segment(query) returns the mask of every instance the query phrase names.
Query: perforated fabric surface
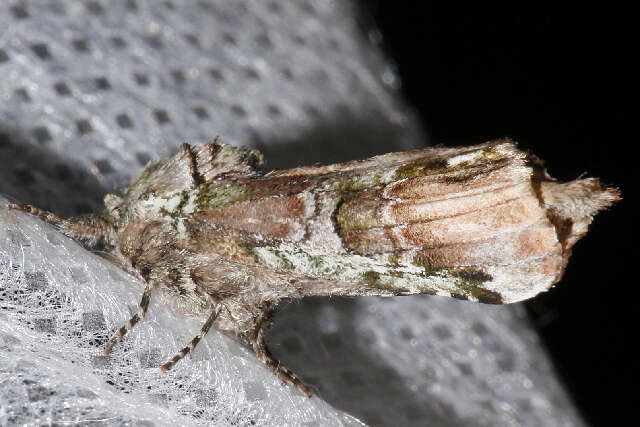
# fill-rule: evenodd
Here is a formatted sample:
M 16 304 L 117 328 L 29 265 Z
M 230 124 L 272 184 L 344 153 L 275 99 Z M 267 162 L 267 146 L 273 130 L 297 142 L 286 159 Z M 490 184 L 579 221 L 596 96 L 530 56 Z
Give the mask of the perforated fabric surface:
M 192 354 L 166 374 L 156 368 L 195 335 L 203 320 L 175 311 L 168 296 L 154 296 L 147 316 L 108 357 L 100 356 L 106 340 L 131 314 L 139 302 L 142 285 L 105 260 L 85 250 L 39 220 L 4 208 L 7 200 L 0 198 L 0 419 L 1 425 L 83 423 L 106 425 L 358 425 L 355 417 L 374 425 L 583 425 L 521 308 L 483 305 L 434 297 L 314 299 L 284 305 L 267 340 L 275 355 L 312 385 L 316 396 L 310 400 L 292 386 L 284 386 L 256 360 L 250 350 L 213 331 Z M 168 156 L 181 142 L 201 143 L 220 135 L 228 142 L 262 148 L 270 168 L 343 160 L 420 146 L 427 142 L 420 126 L 397 92 L 399 82 L 375 42 L 380 38 L 351 3 L 325 0 L 264 2 L 222 1 L 73 1 L 7 1 L 0 4 L 0 193 L 66 215 L 99 210 L 104 194 L 129 183 L 148 161 Z

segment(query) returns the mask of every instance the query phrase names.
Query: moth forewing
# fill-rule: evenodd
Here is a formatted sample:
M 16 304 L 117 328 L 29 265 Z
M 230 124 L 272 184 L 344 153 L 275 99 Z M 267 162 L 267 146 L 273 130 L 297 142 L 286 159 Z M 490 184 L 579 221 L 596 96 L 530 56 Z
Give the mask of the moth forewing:
M 283 381 L 290 382 L 312 395 L 299 378 L 272 358 L 263 339 L 269 315 L 281 299 L 320 295 L 398 295 L 427 293 L 489 303 L 511 303 L 532 297 L 559 281 L 573 245 L 586 231 L 594 214 L 620 199 L 618 191 L 592 178 L 561 184 L 549 177 L 538 159 L 518 149 L 507 138 L 471 147 L 420 149 L 334 165 L 305 167 L 262 174 L 254 168 L 263 161 L 258 151 L 231 147 L 217 142 L 198 147 L 183 145 L 174 157 L 149 165 L 122 195 L 106 195 L 104 216 L 61 218 L 32 206 L 10 205 L 56 224 L 66 234 L 92 244 L 105 241 L 113 256 L 138 272 L 147 285 L 137 313 L 114 336 L 107 351 L 144 315 L 154 288 L 171 290 L 189 310 L 210 316 L 198 335 L 162 368 L 167 370 L 193 349 L 211 326 L 251 343 L 258 358 Z

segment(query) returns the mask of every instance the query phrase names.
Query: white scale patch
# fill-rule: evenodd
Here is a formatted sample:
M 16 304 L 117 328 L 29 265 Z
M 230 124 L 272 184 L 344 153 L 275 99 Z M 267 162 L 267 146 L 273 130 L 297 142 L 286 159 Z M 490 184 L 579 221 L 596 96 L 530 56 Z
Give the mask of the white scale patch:
M 424 293 L 426 289 L 431 289 L 439 295 L 448 296 L 461 290 L 456 285 L 456 279 L 445 270 L 427 275 L 423 267 L 408 265 L 394 266 L 392 274 L 388 274 L 391 270 L 387 264 L 360 255 L 330 254 L 315 254 L 311 251 L 285 244 L 274 247 L 259 247 L 252 249 L 258 258 L 264 265 L 276 269 L 292 269 L 297 273 L 314 277 L 326 277 L 348 282 L 360 283 L 370 281 L 381 286 L 403 290 L 407 290 L 411 293 Z
M 447 167 L 454 167 L 466 162 L 472 164 L 480 158 L 481 158 L 484 152 L 482 150 L 479 150 L 459 155 L 447 159 Z

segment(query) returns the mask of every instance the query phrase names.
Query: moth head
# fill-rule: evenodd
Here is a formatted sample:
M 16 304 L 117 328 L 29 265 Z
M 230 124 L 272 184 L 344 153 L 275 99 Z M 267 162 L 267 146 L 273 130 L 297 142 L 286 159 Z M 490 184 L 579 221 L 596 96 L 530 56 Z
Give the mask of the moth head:
M 104 199 L 104 206 L 105 204 L 104 215 L 105 219 L 114 224 L 120 222 L 123 217 L 124 201 L 120 196 L 112 194 L 107 194 Z

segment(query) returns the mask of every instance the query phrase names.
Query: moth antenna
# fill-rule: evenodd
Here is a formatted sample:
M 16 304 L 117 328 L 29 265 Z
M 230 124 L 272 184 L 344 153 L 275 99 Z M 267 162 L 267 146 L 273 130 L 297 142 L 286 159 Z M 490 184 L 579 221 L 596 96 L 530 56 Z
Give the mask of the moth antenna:
M 206 335 L 213 324 L 219 313 L 221 309 L 220 305 L 212 312 L 207 320 L 202 327 L 200 332 L 191 340 L 189 344 L 185 347 L 169 361 L 164 364 L 160 366 L 160 370 L 164 372 L 172 368 L 178 361 L 186 356 L 190 352 L 194 350 L 196 346 L 200 341 Z
M 105 347 L 103 353 L 105 356 L 110 353 L 114 345 L 121 341 L 124 336 L 137 322 L 143 318 L 148 308 L 152 289 L 152 285 L 148 282 L 147 283 L 138 308 L 136 312 L 114 335 L 109 341 Z
M 66 221 L 66 218 L 60 217 L 51 212 L 38 208 L 32 205 L 25 205 L 17 203 L 9 203 L 7 206 L 8 209 L 17 210 L 31 214 L 40 218 L 51 224 L 60 225 Z
M 22 211 L 38 217 L 51 224 L 55 225 L 66 235 L 74 239 L 80 240 L 91 246 L 96 246 L 98 242 L 103 241 L 114 247 L 116 238 L 117 232 L 114 226 L 102 217 L 94 215 L 86 215 L 68 218 L 61 217 L 49 211 L 44 210 L 31 205 L 24 205 L 16 203 L 10 203 L 6 206 L 10 209 Z

